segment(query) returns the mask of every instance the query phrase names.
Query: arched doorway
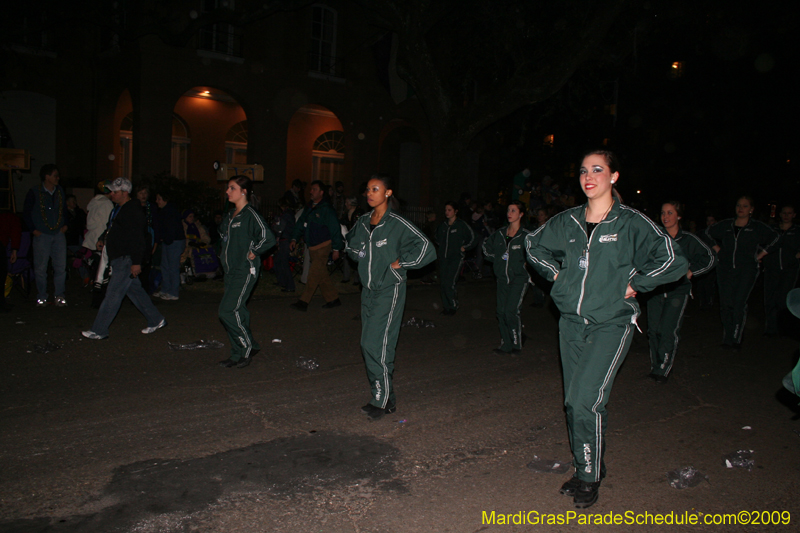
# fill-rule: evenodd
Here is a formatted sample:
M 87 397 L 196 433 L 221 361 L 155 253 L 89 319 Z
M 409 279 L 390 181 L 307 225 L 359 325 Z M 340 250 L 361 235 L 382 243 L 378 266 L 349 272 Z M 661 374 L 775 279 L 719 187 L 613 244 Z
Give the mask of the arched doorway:
M 347 188 L 350 180 L 346 177 L 345 168 L 344 132 L 341 122 L 336 115 L 325 107 L 313 104 L 307 104 L 296 111 L 289 123 L 287 138 L 287 168 L 286 183 L 287 189 L 293 180 L 298 179 L 307 183 L 318 178 L 329 185 L 337 181 L 344 181 Z
M 197 180 L 216 184 L 216 175 L 212 165 L 216 161 L 245 164 L 250 163 L 247 159 L 247 116 L 241 105 L 228 93 L 212 87 L 198 86 L 189 90 L 179 98 L 173 110 L 173 161 L 180 161 L 180 157 L 185 157 L 185 178 L 175 173 L 180 169 L 173 169 L 173 174 L 182 179 Z M 181 137 L 176 135 L 177 120 L 185 127 L 186 135 L 180 144 Z

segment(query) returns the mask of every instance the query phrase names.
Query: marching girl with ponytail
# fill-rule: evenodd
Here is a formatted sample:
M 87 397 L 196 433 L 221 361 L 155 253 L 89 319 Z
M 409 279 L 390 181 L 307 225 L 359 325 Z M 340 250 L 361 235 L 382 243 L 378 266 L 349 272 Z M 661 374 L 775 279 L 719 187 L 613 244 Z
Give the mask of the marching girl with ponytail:
M 276 240 L 263 219 L 249 203 L 249 198 L 252 192 L 252 182 L 248 177 L 239 175 L 229 179 L 225 195 L 235 208 L 226 213 L 219 227 L 220 236 L 222 241 L 220 259 L 224 274 L 224 293 L 219 308 L 219 318 L 227 331 L 231 347 L 231 356 L 218 364 L 223 367 L 228 368 L 232 367 L 243 368 L 249 365 L 253 356 L 260 350 L 259 344 L 253 339 L 250 327 L 250 314 L 246 307 L 246 303 L 259 277 L 261 264 L 258 256 L 275 246 Z
M 396 401 L 393 386 L 393 375 L 396 346 L 406 298 L 406 269 L 419 269 L 436 259 L 436 255 L 431 243 L 419 229 L 392 209 L 392 185 L 389 176 L 379 174 L 372 176 L 367 185 L 367 201 L 371 211 L 361 216 L 347 235 L 346 251 L 350 258 L 358 262 L 358 272 L 362 284 L 361 311 L 362 328 L 361 347 L 371 391 L 371 400 L 360 409 L 372 422 L 396 411 Z
M 523 202 L 516 200 L 510 203 L 507 210 L 507 226 L 495 232 L 484 242 L 483 252 L 487 259 L 493 262 L 493 270 L 497 280 L 497 308 L 496 312 L 501 334 L 501 345 L 492 352 L 498 355 L 505 355 L 519 352 L 522 347 L 522 326 L 519 310 L 530 280 L 525 263 L 525 238 L 530 232 L 520 226 L 526 211 Z
M 689 268 L 685 276 L 675 282 L 658 287 L 647 302 L 648 318 L 648 335 L 650 347 L 651 369 L 649 377 L 659 383 L 667 382 L 673 365 L 678 346 L 685 308 L 691 293 L 692 285 L 691 280 L 693 276 L 708 273 L 715 265 L 716 257 L 712 250 L 695 235 L 681 230 L 682 206 L 678 201 L 671 201 L 663 204 L 660 215 L 662 224 L 667 232 L 680 247 L 689 262 Z
M 554 283 L 550 295 L 560 311 L 559 334 L 569 438 L 576 472 L 560 489 L 561 493 L 572 497 L 575 507 L 586 508 L 597 502 L 601 480 L 606 476 L 604 460 L 607 417 L 606 407 L 615 377 L 629 350 L 640 309 L 635 297 L 638 292 L 651 291 L 660 285 L 680 279 L 687 272 L 688 262 L 670 237 L 641 213 L 622 204 L 614 193 L 614 185 L 619 179 L 616 157 L 609 151 L 599 150 L 586 154 L 580 167 L 580 184 L 588 203 L 557 214 L 525 238 L 528 260 L 541 275 Z
M 706 235 L 716 243 L 713 248 L 718 255 L 717 279 L 719 290 L 721 320 L 723 324 L 723 349 L 740 350 L 747 311 L 747 301 L 759 275 L 760 261 L 778 241 L 779 237 L 777 232 L 762 222 L 752 219 L 754 203 L 750 196 L 743 196 L 738 199 L 735 209 L 736 217 L 718 222 L 706 229 Z

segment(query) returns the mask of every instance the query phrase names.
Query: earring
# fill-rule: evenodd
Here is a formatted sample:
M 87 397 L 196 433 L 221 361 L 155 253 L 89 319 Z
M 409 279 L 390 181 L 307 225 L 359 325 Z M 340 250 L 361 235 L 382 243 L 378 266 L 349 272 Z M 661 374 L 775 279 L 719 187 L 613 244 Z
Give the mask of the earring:
M 387 194 L 384 195 L 387 197 L 389 197 L 389 195 Z
M 615 180 L 612 180 L 610 181 L 612 185 L 613 184 L 615 183 Z

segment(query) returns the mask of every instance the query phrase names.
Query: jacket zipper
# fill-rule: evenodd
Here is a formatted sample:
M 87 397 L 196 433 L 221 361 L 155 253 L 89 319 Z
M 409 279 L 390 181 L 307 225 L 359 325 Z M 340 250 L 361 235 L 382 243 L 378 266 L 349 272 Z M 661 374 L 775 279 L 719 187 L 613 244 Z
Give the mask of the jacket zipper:
M 369 254 L 368 269 L 369 277 L 367 286 L 371 291 L 373 288 L 371 283 L 372 275 L 372 258 L 373 254 L 372 247 L 372 237 L 375 231 L 385 223 L 385 222 L 382 216 L 381 222 L 371 231 L 367 228 L 369 235 Z
M 584 274 L 581 285 L 581 291 L 577 306 L 577 315 L 581 317 L 581 310 L 582 302 L 585 292 L 585 283 L 588 273 L 589 267 L 589 263 L 591 238 L 586 232 L 585 228 L 573 217 L 579 225 L 587 238 L 586 255 L 586 267 L 584 271 Z M 600 221 L 597 225 L 592 233 L 592 236 L 596 230 L 597 231 L 600 225 L 614 221 L 617 217 L 613 219 Z
M 506 247 L 506 252 L 507 256 L 505 268 L 505 272 L 507 280 L 507 284 L 510 284 L 510 278 L 508 272 L 508 266 L 510 262 L 510 258 L 511 244 L 515 238 L 519 235 L 521 228 L 520 229 L 515 236 L 510 239 Z
M 582 302 L 585 292 L 585 284 L 586 278 L 588 274 L 589 264 L 589 258 L 590 254 L 589 252 L 591 240 L 585 229 L 582 226 L 581 229 L 584 233 L 587 239 L 586 253 L 585 256 L 586 262 L 584 271 L 584 275 L 581 284 L 581 291 L 580 293 L 576 311 L 578 316 L 581 316 L 581 310 Z
M 445 252 L 444 257 L 447 258 L 447 253 L 449 246 L 449 240 L 450 230 L 452 225 L 445 222 L 447 224 L 446 231 L 446 235 Z
M 230 268 L 228 260 L 228 250 L 230 245 L 232 241 L 231 234 L 231 226 L 235 216 L 231 216 L 230 221 L 229 219 L 228 233 L 227 231 L 228 241 L 227 245 L 225 248 L 225 261 L 227 268 L 228 271 L 230 271 Z

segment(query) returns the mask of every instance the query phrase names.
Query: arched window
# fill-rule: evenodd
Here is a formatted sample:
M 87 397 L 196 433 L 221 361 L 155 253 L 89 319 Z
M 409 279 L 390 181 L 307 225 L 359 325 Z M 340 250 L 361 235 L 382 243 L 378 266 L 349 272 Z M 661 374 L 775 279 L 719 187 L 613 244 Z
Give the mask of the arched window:
M 130 179 L 132 174 L 132 155 L 133 133 L 134 124 L 133 119 L 133 112 L 126 115 L 122 120 L 120 126 L 120 152 L 121 156 L 119 162 L 118 176 Z
M 231 164 L 247 164 L 247 146 L 248 138 L 247 119 L 233 125 L 228 131 L 226 135 L 225 147 L 226 157 L 226 163 Z
M 312 154 L 313 160 L 313 179 L 322 181 L 327 184 L 331 185 L 342 179 L 344 166 L 344 134 L 340 131 L 328 131 L 319 136 L 314 142 Z
M 171 174 L 175 177 L 183 181 L 187 181 L 188 154 L 190 142 L 190 137 L 188 128 L 184 120 L 176 114 L 173 114 L 172 121 L 172 136 L 171 159 Z
M 328 7 L 321 5 L 313 5 L 312 10 L 311 43 L 309 53 L 309 71 L 331 76 L 341 75 L 336 69 L 336 41 L 337 13 Z

